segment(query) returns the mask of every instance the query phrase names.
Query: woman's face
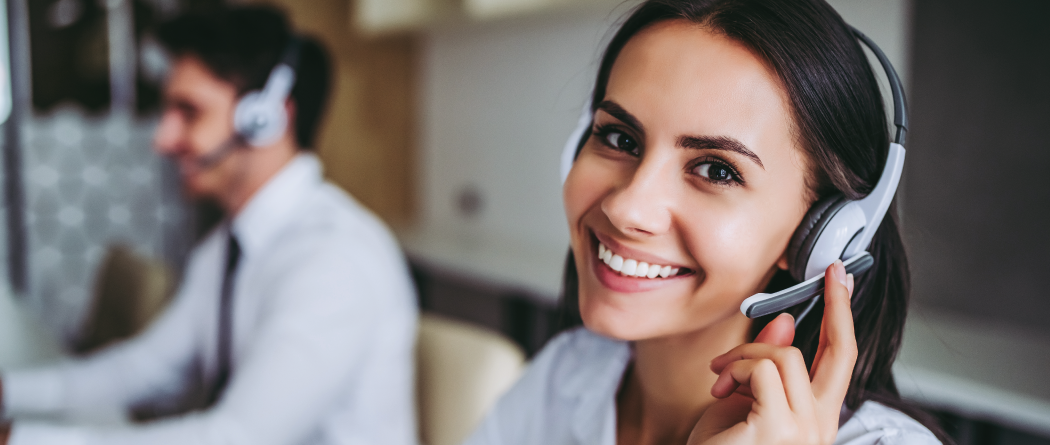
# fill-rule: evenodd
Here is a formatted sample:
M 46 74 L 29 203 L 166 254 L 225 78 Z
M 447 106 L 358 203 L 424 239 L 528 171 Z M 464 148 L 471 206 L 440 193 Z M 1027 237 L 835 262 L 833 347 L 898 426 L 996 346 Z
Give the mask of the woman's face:
M 744 45 L 690 22 L 676 19 L 652 25 L 631 38 L 618 57 L 611 72 L 604 101 L 598 105 L 592 135 L 580 153 L 564 186 L 564 198 L 580 282 L 580 309 L 586 327 L 619 340 L 638 340 L 691 332 L 738 317 L 741 300 L 763 290 L 777 268 L 787 268 L 783 252 L 809 204 L 806 185 L 807 161 L 797 146 L 788 98 L 774 72 Z M 609 249 L 609 265 L 598 254 Z

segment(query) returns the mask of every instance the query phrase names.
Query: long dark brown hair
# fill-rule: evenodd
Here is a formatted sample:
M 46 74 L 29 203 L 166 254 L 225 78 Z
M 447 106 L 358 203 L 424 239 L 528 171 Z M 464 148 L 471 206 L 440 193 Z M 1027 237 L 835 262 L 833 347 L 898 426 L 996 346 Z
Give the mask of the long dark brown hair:
M 690 20 L 744 44 L 773 68 L 789 96 L 799 145 L 811 159 L 812 170 L 807 181 L 814 201 L 838 192 L 851 199 L 861 198 L 873 189 L 885 165 L 889 143 L 888 124 L 876 76 L 863 51 L 843 19 L 824 0 L 648 0 L 631 12 L 611 39 L 600 62 L 591 104 L 603 102 L 610 73 L 620 51 L 634 35 L 654 23 L 676 19 Z M 908 306 L 910 281 L 907 257 L 898 228 L 895 211 L 890 210 L 877 230 L 869 249 L 876 263 L 870 270 L 856 278 L 852 309 L 859 354 L 844 403 L 853 411 L 870 399 L 900 410 L 926 425 L 945 444 L 951 441 L 930 416 L 900 399 L 891 368 L 900 348 Z M 803 352 L 807 366 L 811 366 L 818 344 L 824 306 L 822 298 L 797 327 L 793 345 Z M 571 250 L 565 266 L 562 324 L 564 328 L 580 325 L 577 272 Z M 776 273 L 766 292 L 773 292 L 797 284 L 786 271 Z M 777 313 L 755 320 L 751 333 L 753 338 Z M 798 316 L 804 305 L 784 311 Z M 590 136 L 588 131 L 579 142 L 581 147 Z

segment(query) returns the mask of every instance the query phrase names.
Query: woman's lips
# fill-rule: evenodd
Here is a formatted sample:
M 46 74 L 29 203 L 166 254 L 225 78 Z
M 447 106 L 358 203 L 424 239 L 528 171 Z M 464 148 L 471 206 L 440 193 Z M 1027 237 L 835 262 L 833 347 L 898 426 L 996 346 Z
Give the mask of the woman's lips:
M 654 264 L 632 258 L 626 258 L 607 247 L 594 235 L 591 243 L 593 247 L 588 258 L 593 271 L 601 284 L 614 291 L 627 293 L 642 292 L 658 288 L 696 273 L 690 269 L 668 265 Z
M 592 241 L 597 241 L 613 251 L 614 254 L 619 254 L 626 259 L 630 258 L 640 262 L 644 261 L 653 264 L 669 265 L 672 267 L 685 268 L 685 266 L 680 264 L 676 264 L 671 260 L 654 255 L 644 251 L 625 246 L 609 236 L 591 230 L 590 232 Z M 599 249 L 596 243 L 591 247 L 594 249 Z
M 689 270 L 683 269 L 669 265 L 651 264 L 647 262 L 625 257 L 612 251 L 599 241 L 597 258 L 606 264 L 608 267 L 626 277 L 634 277 L 652 279 L 663 279 L 677 275 L 681 272 Z

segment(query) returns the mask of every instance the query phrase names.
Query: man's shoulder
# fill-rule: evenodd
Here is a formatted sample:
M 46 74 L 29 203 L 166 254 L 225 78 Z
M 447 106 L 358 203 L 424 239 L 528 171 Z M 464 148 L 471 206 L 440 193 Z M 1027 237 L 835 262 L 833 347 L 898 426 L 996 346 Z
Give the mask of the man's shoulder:
M 301 207 L 301 215 L 296 215 L 304 223 L 314 226 L 322 230 L 328 230 L 367 239 L 379 236 L 386 238 L 392 237 L 390 230 L 382 220 L 341 188 L 328 182 L 324 182 L 312 192 L 310 198 L 304 201 Z
M 326 282 L 338 281 L 353 284 L 354 289 L 373 289 L 373 291 L 396 289 L 400 292 L 410 287 L 408 269 L 396 238 L 381 220 L 334 185 L 325 183 L 315 189 L 297 205 L 292 218 L 259 254 L 262 269 L 274 271 L 272 279 L 276 280 L 296 276 Z
M 295 207 L 292 219 L 282 232 L 279 243 L 283 245 L 294 244 L 308 244 L 313 252 L 325 252 L 342 253 L 352 256 L 362 253 L 379 254 L 400 254 L 396 239 L 385 223 L 369 210 L 340 188 L 328 182 L 324 182 L 316 188 Z

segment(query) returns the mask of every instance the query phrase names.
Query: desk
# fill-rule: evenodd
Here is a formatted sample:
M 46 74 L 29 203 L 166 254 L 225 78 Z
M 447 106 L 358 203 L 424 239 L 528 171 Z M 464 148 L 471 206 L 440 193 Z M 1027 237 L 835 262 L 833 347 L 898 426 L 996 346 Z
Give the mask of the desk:
M 44 329 L 36 317 L 29 312 L 20 301 L 17 301 L 10 291 L 5 288 L 0 289 L 0 369 L 6 369 L 29 366 L 54 361 L 62 357 L 62 348 L 56 338 Z
M 1043 436 L 1050 437 L 1050 363 L 1050 334 L 1025 330 L 1012 326 L 964 318 L 921 308 L 914 308 L 909 315 L 904 342 L 894 373 L 902 395 L 924 405 L 959 414 L 971 419 L 984 420 Z
M 38 365 L 53 363 L 68 357 L 64 352 L 58 339 L 49 333 L 32 313 L 5 288 L 0 291 L 0 370 L 23 368 Z M 93 425 L 107 427 L 128 425 L 127 416 L 122 408 L 97 407 L 89 411 L 72 413 L 56 413 L 52 415 L 20 417 L 18 419 L 59 422 L 84 425 Z
M 480 235 L 472 240 L 435 228 L 414 228 L 398 231 L 398 237 L 409 258 L 415 263 L 425 266 L 433 272 L 444 273 L 472 280 L 482 285 L 503 288 L 506 293 L 516 293 L 529 296 L 541 304 L 548 306 L 556 306 L 559 296 L 565 258 L 568 251 L 568 243 L 528 244 L 504 240 L 486 239 Z

